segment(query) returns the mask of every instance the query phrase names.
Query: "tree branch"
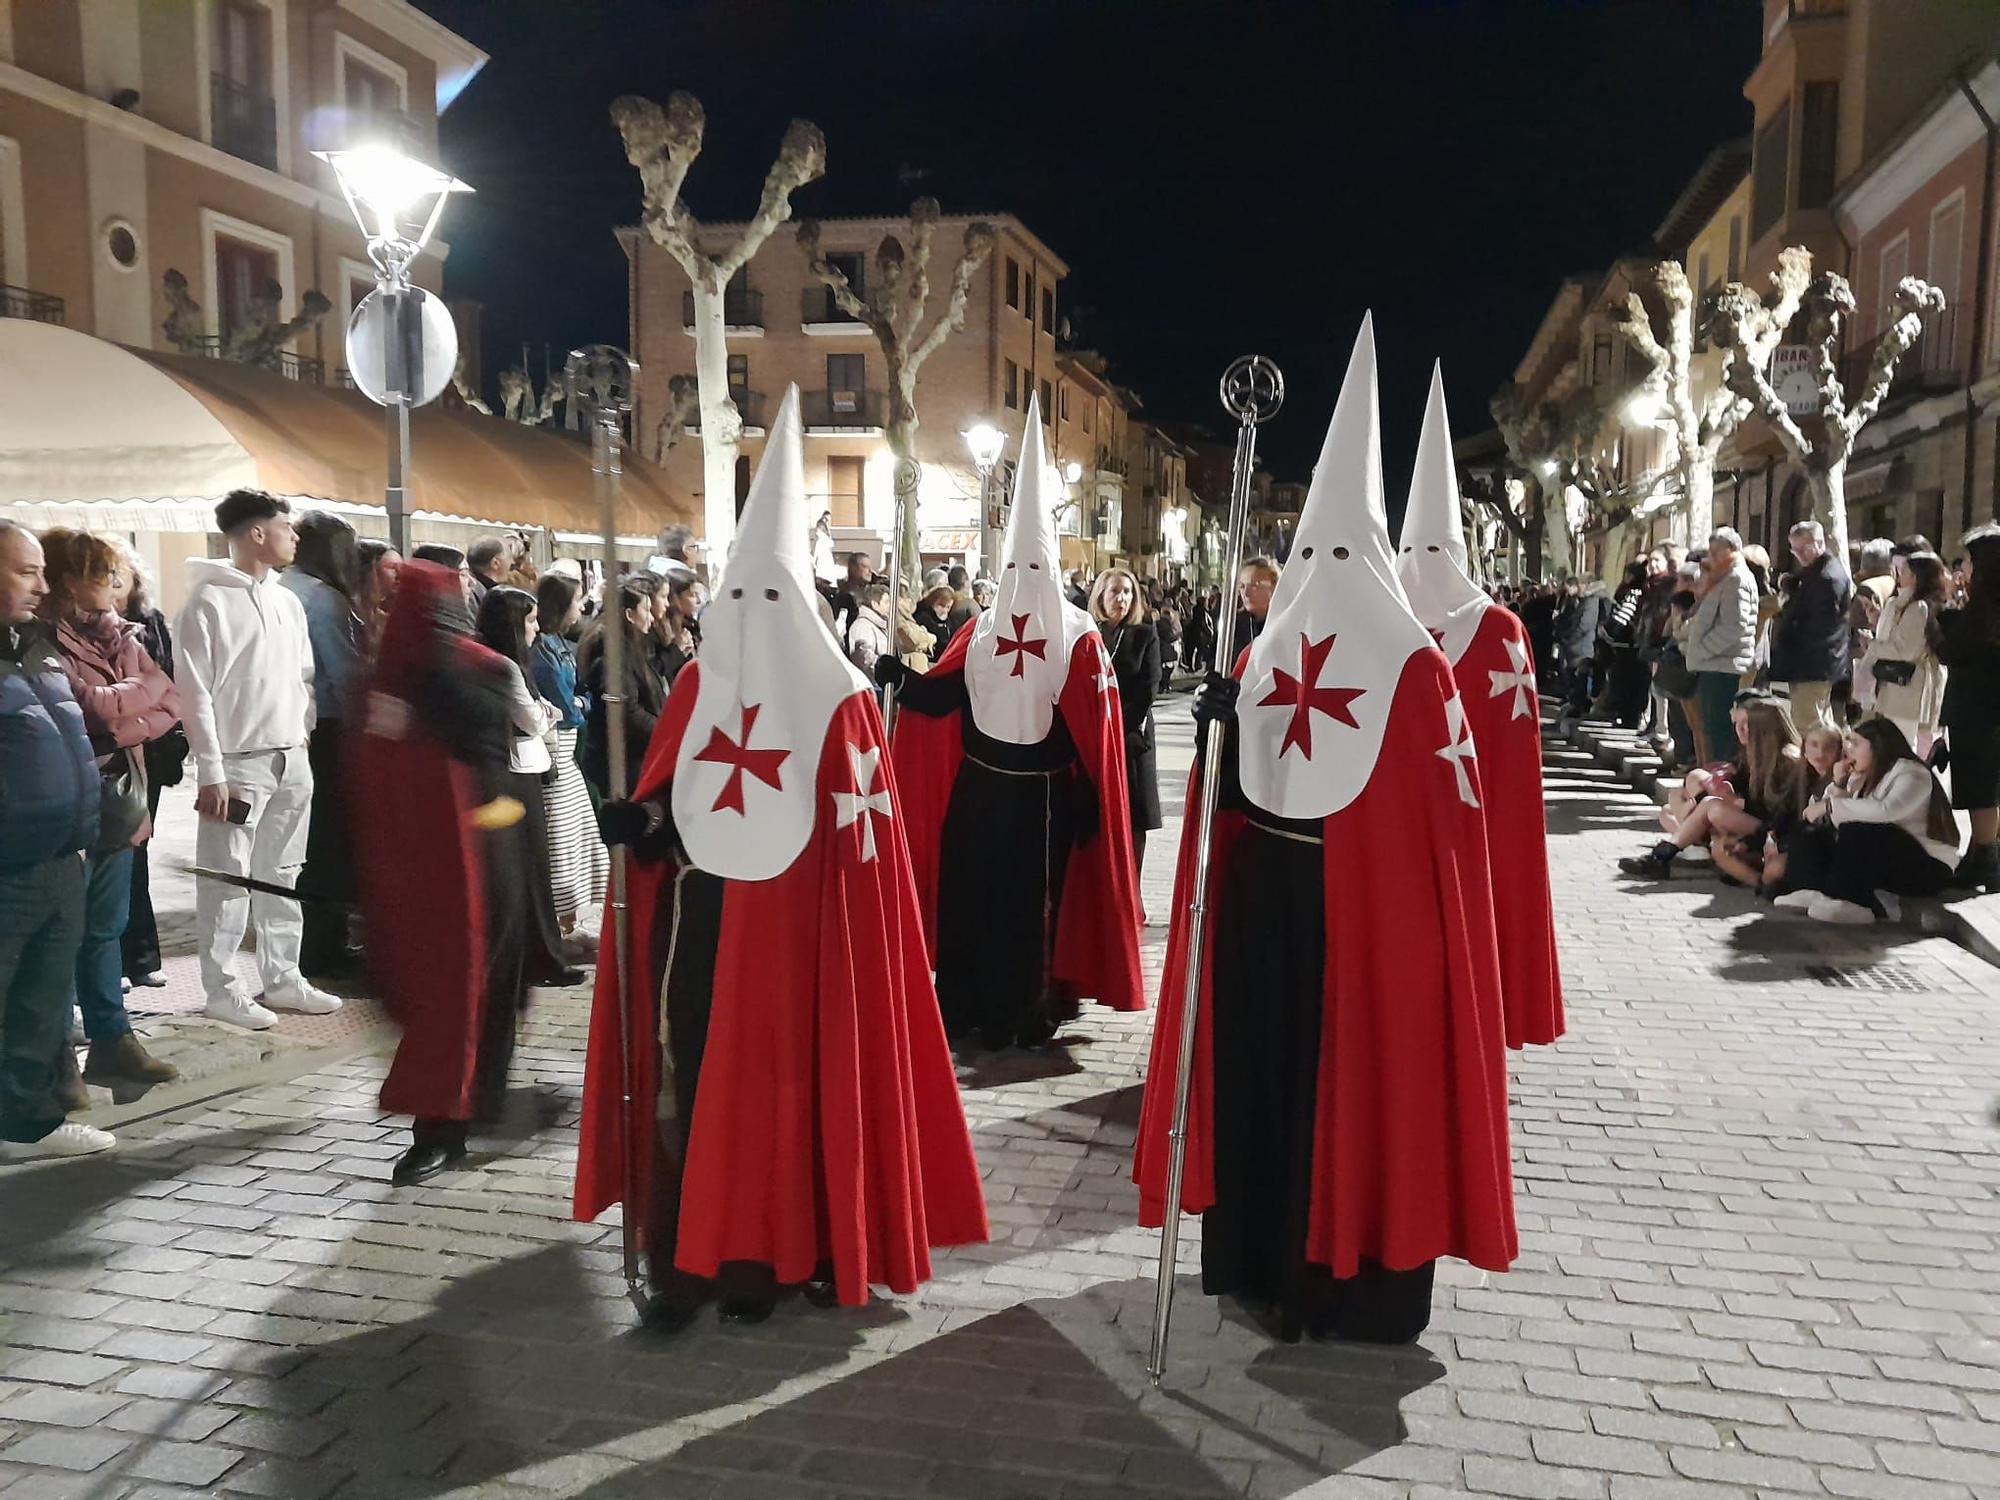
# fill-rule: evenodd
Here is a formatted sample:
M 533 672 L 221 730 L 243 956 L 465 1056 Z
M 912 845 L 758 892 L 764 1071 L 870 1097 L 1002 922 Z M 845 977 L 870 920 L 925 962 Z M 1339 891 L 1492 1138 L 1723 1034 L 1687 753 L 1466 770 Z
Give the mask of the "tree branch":
M 715 260 L 719 285 L 724 285 L 744 266 L 774 231 L 791 217 L 790 194 L 825 174 L 826 142 L 817 126 L 808 121 L 796 119 L 789 124 L 777 157 L 766 177 L 758 209 L 734 244 Z
M 905 366 L 908 378 L 913 380 L 925 361 L 955 332 L 963 328 L 971 281 L 979 266 L 984 263 L 993 250 L 997 237 L 991 225 L 980 220 L 967 226 L 962 251 L 954 269 L 947 307 L 929 333 L 909 354 Z
M 655 243 L 668 250 L 692 279 L 700 280 L 714 267 L 695 242 L 694 229 L 680 196 L 688 170 L 701 151 L 706 117 L 698 100 L 683 91 L 674 91 L 665 110 L 654 101 L 638 96 L 619 96 L 610 107 L 611 118 L 624 143 L 628 160 L 639 172 L 644 196 L 641 223 Z
M 820 247 L 821 226 L 814 219 L 799 222 L 795 232 L 796 240 L 807 259 L 809 272 L 831 292 L 835 306 L 867 327 L 885 346 L 892 334 L 874 309 L 855 293 L 844 273 L 822 255 Z
M 1863 389 L 1841 423 L 1846 446 L 1875 414 L 1893 382 L 1896 365 L 1924 333 L 1925 315 L 1943 312 L 1947 300 L 1941 290 L 1916 277 L 1904 277 L 1898 285 L 1894 300 L 1902 312 L 1878 340 Z

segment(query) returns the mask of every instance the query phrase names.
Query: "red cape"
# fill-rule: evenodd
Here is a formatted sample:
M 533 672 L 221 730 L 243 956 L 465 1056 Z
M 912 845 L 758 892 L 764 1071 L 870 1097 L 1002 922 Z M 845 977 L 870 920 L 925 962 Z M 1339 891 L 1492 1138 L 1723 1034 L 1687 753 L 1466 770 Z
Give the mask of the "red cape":
M 904 840 L 896 821 L 873 813 L 877 857 L 863 861 L 860 825 L 838 826 L 833 794 L 855 790 L 847 746 L 883 749 L 882 721 L 871 694 L 857 692 L 836 709 L 817 760 L 818 816 L 807 846 L 784 873 L 768 881 L 726 882 L 714 977 L 713 1004 L 683 1172 L 675 1264 L 690 1274 L 712 1278 L 727 1260 L 768 1264 L 781 1284 L 800 1284 L 830 1260 L 842 1304 L 865 1304 L 871 1282 L 907 1293 L 930 1276 L 930 1247 L 985 1241 L 987 1230 L 982 1190 L 921 938 Z M 657 906 L 672 895 L 673 863 L 630 861 L 628 883 L 632 1025 L 632 1133 L 640 1194 L 653 1190 L 658 1081 L 658 1007 L 665 955 L 653 941 Z M 587 1221 L 624 1198 L 619 1081 L 620 1047 L 611 918 L 608 908 L 589 1039 L 574 1213 Z M 634 798 L 664 801 L 699 684 L 698 662 L 678 676 L 647 753 Z M 896 791 L 885 749 L 872 790 Z M 642 1201 L 625 1209 L 644 1230 L 649 1206 Z
M 1479 759 L 1501 971 L 1506 1045 L 1513 1048 L 1555 1042 L 1565 1030 L 1550 882 L 1542 779 L 1539 705 L 1532 679 L 1533 657 L 1522 623 L 1511 611 L 1496 605 L 1486 609 L 1470 643 L 1454 668 Z M 1518 688 L 1509 681 L 1517 672 L 1506 643 L 1511 640 L 1527 662 L 1526 714 L 1516 714 Z
M 1497 959 L 1480 814 L 1461 799 L 1453 764 L 1437 754 L 1449 741 L 1444 706 L 1454 691 L 1443 653 L 1433 649 L 1415 654 L 1403 671 L 1373 776 L 1357 800 L 1323 820 L 1327 948 L 1306 1260 L 1342 1278 L 1356 1274 L 1363 1258 L 1400 1270 L 1448 1255 L 1502 1271 L 1516 1255 Z M 1174 913 L 1134 1163 L 1143 1225 L 1159 1225 L 1163 1212 L 1186 963 L 1199 789 L 1191 780 L 1173 907 Z M 1206 974 L 1197 1031 L 1182 1207 L 1197 1214 L 1214 1204 L 1210 992 Z M 1212 849 L 1210 910 L 1245 821 L 1241 812 L 1218 812 Z M 1475 795 L 1480 777 L 1467 765 Z
M 459 588 L 456 575 L 421 563 L 406 564 L 399 589 L 407 592 L 384 640 L 381 665 L 359 699 L 362 727 L 349 750 L 349 805 L 358 893 L 367 929 L 369 971 L 388 1012 L 404 1029 L 379 1097 L 383 1110 L 425 1119 L 470 1119 L 486 973 L 482 838 L 468 820 L 482 800 L 477 772 L 451 757 L 414 710 L 377 719 L 376 694 L 391 702 L 417 690 L 421 655 L 441 644 L 458 671 L 498 672 L 502 658 L 467 639 L 435 641 L 421 594 Z M 381 733 L 394 722 L 400 733 Z
M 1138 1011 L 1146 1006 L 1137 945 L 1142 913 L 1136 887 L 1125 774 L 1123 724 L 1115 681 L 1101 689 L 1098 682 L 1111 671 L 1099 634 L 1093 629 L 1076 641 L 1058 710 L 1098 795 L 1098 835 L 1071 851 L 1057 921 L 1053 977 L 1083 997 L 1120 1011 Z M 963 755 L 961 711 L 933 718 L 913 711 L 898 713 L 893 748 L 912 865 L 928 948 L 935 960 L 938 887 L 944 819 Z M 956 633 L 929 675 L 961 674 L 974 630 L 968 626 Z

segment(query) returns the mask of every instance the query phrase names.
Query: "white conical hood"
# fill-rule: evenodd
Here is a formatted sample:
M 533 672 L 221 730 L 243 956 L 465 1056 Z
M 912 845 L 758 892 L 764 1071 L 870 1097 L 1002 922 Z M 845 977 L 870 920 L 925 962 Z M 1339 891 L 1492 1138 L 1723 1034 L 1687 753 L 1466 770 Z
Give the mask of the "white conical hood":
M 1005 537 L 995 605 L 979 617 L 967 654 L 965 674 L 974 723 L 988 738 L 1029 745 L 1046 739 L 1068 674 L 1071 648 L 1091 627 L 1088 614 L 1065 600 L 1060 571 L 1060 553 L 1053 512 L 1047 496 L 1048 471 L 1038 402 L 1031 396 Z
M 844 699 L 869 687 L 822 624 L 811 573 L 810 526 L 805 497 L 797 387 L 792 386 L 782 401 L 740 518 L 723 577 L 703 618 L 696 701 L 678 755 L 672 786 L 673 816 L 683 845 L 697 867 L 727 878 L 761 880 L 783 873 L 806 845 L 813 829 L 819 758 L 833 713 Z
M 1470 644 L 1491 599 L 1466 573 L 1467 553 L 1462 531 L 1459 498 L 1440 365 L 1434 369 L 1402 530 L 1398 572 L 1413 612 L 1438 642 L 1455 666 Z
M 1376 365 L 1371 314 L 1364 319 L 1267 622 L 1250 650 L 1238 706 L 1241 781 L 1252 803 L 1283 818 L 1320 819 L 1347 807 L 1368 785 L 1383 740 L 1396 688 L 1409 657 L 1431 646 L 1431 638 L 1411 612 L 1397 578 L 1386 526 L 1381 467 Z

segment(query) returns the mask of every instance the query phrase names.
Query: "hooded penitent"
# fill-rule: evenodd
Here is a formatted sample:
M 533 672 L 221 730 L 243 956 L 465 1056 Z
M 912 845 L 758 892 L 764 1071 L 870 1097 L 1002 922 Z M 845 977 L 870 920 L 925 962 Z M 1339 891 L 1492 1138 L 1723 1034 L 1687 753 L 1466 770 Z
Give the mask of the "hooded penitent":
M 796 387 L 788 389 L 751 488 L 720 585 L 703 618 L 698 689 L 673 774 L 673 815 L 683 846 L 695 864 L 714 874 L 734 879 L 764 880 L 788 868 L 809 839 L 816 815 L 814 774 L 829 722 L 838 704 L 869 686 L 821 623 L 812 578 Z
M 1070 669 L 1075 642 L 1094 631 L 1088 613 L 1067 601 L 1063 590 L 1057 532 L 1047 497 L 1048 467 L 1037 400 L 1031 396 L 1005 536 L 995 605 L 978 617 L 965 661 L 965 679 L 975 725 L 988 737 L 1011 744 L 1035 744 L 1048 736 Z
M 1512 612 L 1494 605 L 1464 570 L 1467 562 L 1440 366 L 1434 370 L 1403 526 L 1399 573 L 1419 621 L 1434 635 L 1452 666 L 1479 759 L 1505 1005 L 1505 1033 L 1508 1046 L 1552 1042 L 1563 1033 L 1563 1012 L 1547 860 L 1540 752 L 1540 724 L 1531 650 L 1524 628 Z
M 1187 1212 L 1222 1208 L 1215 1238 L 1269 1246 L 1292 1213 L 1288 1254 L 1322 1275 L 1351 1279 L 1370 1266 L 1413 1273 L 1442 1255 L 1501 1270 L 1515 1255 L 1499 989 L 1477 767 L 1447 663 L 1409 608 L 1395 573 L 1383 512 L 1372 326 L 1364 320 L 1266 628 L 1245 655 L 1229 753 L 1238 784 L 1216 816 L 1183 1200 Z M 1187 819 L 1135 1163 L 1143 1223 L 1161 1221 L 1190 932 L 1196 819 Z M 1303 1196 L 1296 1204 L 1244 1203 L 1267 1170 Z M 1267 1135 L 1245 1140 L 1244 1121 L 1262 1121 L 1260 1096 L 1290 1088 Z M 1216 1291 L 1249 1284 L 1212 1264 L 1204 1230 L 1204 1274 Z
M 725 574 L 705 619 L 701 655 L 676 678 L 637 780 L 634 801 L 670 811 L 661 830 L 632 849 L 628 902 L 632 1102 L 623 1123 L 617 965 L 600 962 L 588 1058 L 575 1210 L 585 1220 L 624 1200 L 654 1266 L 709 1279 L 731 1262 L 768 1266 L 779 1283 L 801 1283 L 828 1266 L 843 1304 L 863 1303 L 870 1283 L 908 1292 L 930 1275 L 930 1247 L 985 1239 L 983 1199 L 930 976 L 876 698 L 840 654 L 813 606 L 796 388 L 786 392 L 745 505 Z M 628 1177 L 621 1146 L 628 1133 L 636 1155 Z

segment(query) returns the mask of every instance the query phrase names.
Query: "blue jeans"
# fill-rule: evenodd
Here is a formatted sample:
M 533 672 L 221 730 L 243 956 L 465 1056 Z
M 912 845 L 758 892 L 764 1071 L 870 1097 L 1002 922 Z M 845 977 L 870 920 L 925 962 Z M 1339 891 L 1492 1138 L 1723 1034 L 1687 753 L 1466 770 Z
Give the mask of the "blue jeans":
M 65 1111 L 53 1096 L 82 922 L 84 861 L 74 852 L 33 865 L 0 870 L 0 1139 L 12 1142 L 37 1142 L 62 1123 Z
M 82 940 L 75 963 L 75 997 L 87 1039 L 94 1043 L 116 1040 L 133 1030 L 125 1010 L 122 992 L 123 963 L 122 942 L 130 909 L 133 851 L 130 847 L 107 853 L 90 855 L 86 864 Z

